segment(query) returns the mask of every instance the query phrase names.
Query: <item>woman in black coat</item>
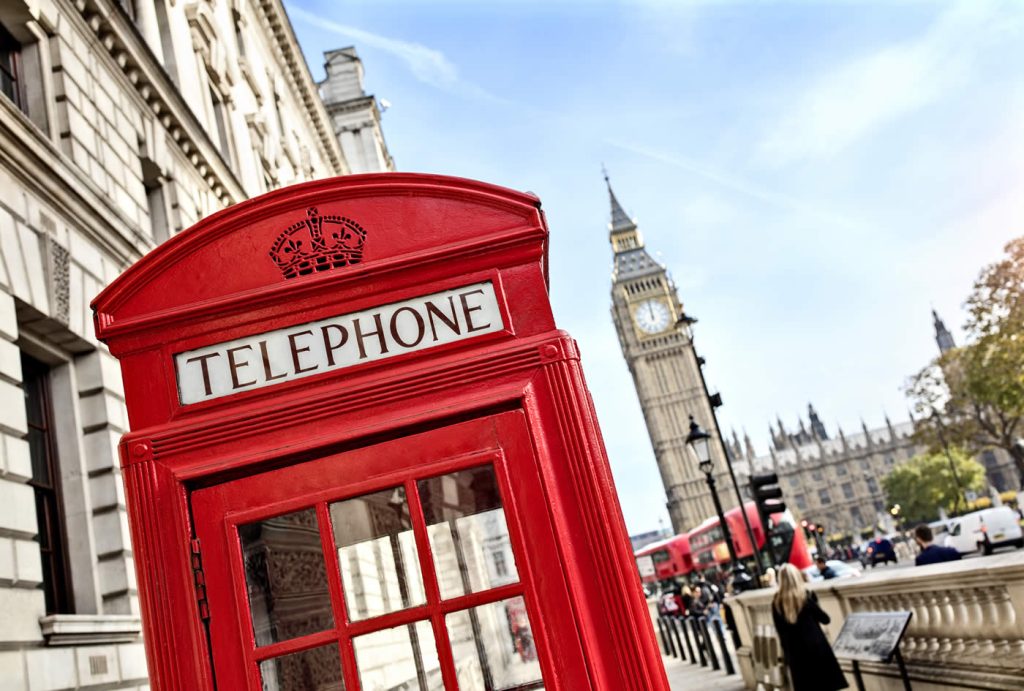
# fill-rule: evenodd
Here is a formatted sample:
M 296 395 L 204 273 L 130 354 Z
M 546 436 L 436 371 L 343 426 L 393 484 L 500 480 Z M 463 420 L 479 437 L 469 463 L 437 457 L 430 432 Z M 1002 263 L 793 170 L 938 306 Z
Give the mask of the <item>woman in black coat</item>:
M 848 687 L 847 682 L 820 625 L 830 623 L 830 618 L 820 607 L 814 594 L 806 590 L 803 575 L 794 565 L 786 564 L 780 569 L 779 588 L 773 599 L 772 606 L 773 619 L 790 672 L 793 691 L 834 691 Z

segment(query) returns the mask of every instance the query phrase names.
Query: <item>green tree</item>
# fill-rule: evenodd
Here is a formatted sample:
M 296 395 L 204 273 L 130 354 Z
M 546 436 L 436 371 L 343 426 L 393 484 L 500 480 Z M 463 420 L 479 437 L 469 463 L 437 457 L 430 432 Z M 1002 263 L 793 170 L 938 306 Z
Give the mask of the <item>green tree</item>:
M 950 449 L 960 484 L 959 489 L 948 459 L 944 452 L 922 454 L 893 469 L 883 480 L 882 484 L 890 507 L 899 503 L 901 515 L 907 520 L 916 522 L 934 520 L 938 515 L 939 507 L 951 512 L 957 503 L 964 507 L 961 491 L 983 492 L 987 486 L 985 468 L 961 449 Z
M 983 269 L 965 304 L 969 314 L 965 327 L 968 338 L 966 345 L 948 351 L 912 378 L 905 387 L 918 413 L 926 417 L 918 429 L 919 438 L 935 452 L 947 442 L 962 447 L 973 454 L 992 448 L 1004 449 L 1014 458 L 1020 485 L 1024 490 L 1024 445 L 1019 441 L 1024 434 L 1024 237 L 1012 241 L 1005 247 L 1006 257 Z

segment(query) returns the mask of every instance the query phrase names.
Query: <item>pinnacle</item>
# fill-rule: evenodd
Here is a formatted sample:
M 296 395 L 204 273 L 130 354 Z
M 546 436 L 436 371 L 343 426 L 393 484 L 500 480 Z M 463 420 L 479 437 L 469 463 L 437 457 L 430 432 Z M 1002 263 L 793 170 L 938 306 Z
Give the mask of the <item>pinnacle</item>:
M 625 230 L 635 228 L 636 224 L 627 214 L 617 199 L 615 194 L 611 186 L 609 177 L 606 170 L 603 169 L 604 177 L 609 192 L 611 208 L 611 216 L 610 231 Z

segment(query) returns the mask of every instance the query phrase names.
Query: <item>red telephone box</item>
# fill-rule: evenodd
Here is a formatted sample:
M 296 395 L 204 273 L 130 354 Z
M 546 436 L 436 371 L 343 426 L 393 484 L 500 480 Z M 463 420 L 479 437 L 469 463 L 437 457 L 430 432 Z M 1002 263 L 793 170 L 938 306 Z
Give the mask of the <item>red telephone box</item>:
M 455 689 L 659 690 L 668 689 L 574 341 L 555 327 L 547 296 L 546 227 L 537 197 L 476 182 L 427 175 L 387 174 L 336 178 L 279 190 L 212 215 L 148 254 L 93 300 L 97 334 L 121 362 L 131 427 L 120 446 L 152 685 L 160 691 Z

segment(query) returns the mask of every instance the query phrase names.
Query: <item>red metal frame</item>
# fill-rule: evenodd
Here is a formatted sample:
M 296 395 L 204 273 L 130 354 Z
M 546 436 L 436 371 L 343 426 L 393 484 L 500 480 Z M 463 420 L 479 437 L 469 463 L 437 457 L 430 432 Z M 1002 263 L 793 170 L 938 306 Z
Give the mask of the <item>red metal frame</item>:
M 546 226 L 536 197 L 468 180 L 409 174 L 380 174 L 323 180 L 273 192 L 214 214 L 145 256 L 93 300 L 97 334 L 121 362 L 131 428 L 120 445 L 152 686 L 157 691 L 213 690 L 214 669 L 191 564 L 191 543 L 198 530 L 209 603 L 214 656 L 229 655 L 221 646 L 244 651 L 252 629 L 237 587 L 241 555 L 220 538 L 224 551 L 209 548 L 211 517 L 202 499 L 234 486 L 263 513 L 270 508 L 252 489 L 272 477 L 289 477 L 278 506 L 312 504 L 380 484 L 368 465 L 330 483 L 315 469 L 390 444 L 415 453 L 425 437 L 434 441 L 423 461 L 433 473 L 445 464 L 476 463 L 481 452 L 495 461 L 520 573 L 520 584 L 439 604 L 432 568 L 422 570 L 431 605 L 416 610 L 433 623 L 446 688 L 455 689 L 442 617 L 447 608 L 489 601 L 505 593 L 524 593 L 549 689 L 668 690 L 575 342 L 555 327 L 547 297 Z M 179 405 L 173 355 L 191 349 L 481 281 L 492 281 L 505 329 L 487 335 L 186 406 Z M 362 263 L 285 280 L 266 252 L 275 239 L 310 208 L 355 219 L 367 231 Z M 259 657 L 322 641 L 338 641 L 347 688 L 356 689 L 352 641 L 337 630 L 259 650 Z M 257 652 L 250 644 L 244 680 L 217 666 L 219 689 L 255 685 Z M 405 484 L 411 512 L 421 510 L 412 482 L 424 474 L 411 468 L 388 477 Z M 334 611 L 344 612 L 339 574 L 328 572 Z M 412 616 L 405 611 L 346 629 L 349 634 Z M 423 529 L 414 531 L 421 559 L 431 558 Z M 245 513 L 223 513 L 220 534 Z M 333 537 L 321 531 L 324 553 L 333 553 Z

